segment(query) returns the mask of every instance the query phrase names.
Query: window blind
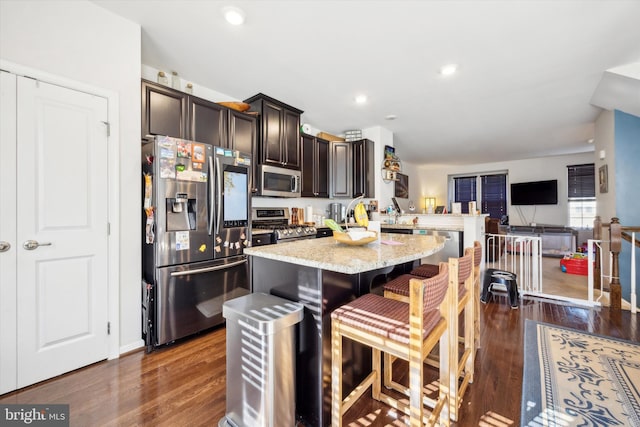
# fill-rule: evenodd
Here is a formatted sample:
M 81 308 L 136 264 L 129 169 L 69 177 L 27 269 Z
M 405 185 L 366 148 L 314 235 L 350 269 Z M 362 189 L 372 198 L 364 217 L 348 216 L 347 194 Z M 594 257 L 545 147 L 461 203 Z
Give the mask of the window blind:
M 494 174 L 490 175 L 485 175 L 481 176 L 481 213 L 488 213 L 491 218 L 502 218 L 502 216 L 507 214 L 506 174 Z
M 461 202 L 461 213 L 468 213 L 468 201 L 476 201 L 476 183 L 477 177 L 472 176 L 470 177 L 458 177 L 454 178 L 455 190 L 455 202 Z
M 583 164 L 581 165 L 571 165 L 567 166 L 568 170 L 568 199 L 591 198 L 595 198 L 595 164 Z

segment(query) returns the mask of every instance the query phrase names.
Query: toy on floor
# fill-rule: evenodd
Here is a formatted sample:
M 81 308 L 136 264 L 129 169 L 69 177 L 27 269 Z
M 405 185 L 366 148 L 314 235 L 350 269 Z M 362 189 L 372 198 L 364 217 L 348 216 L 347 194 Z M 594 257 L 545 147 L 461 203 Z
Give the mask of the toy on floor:
M 562 272 L 579 275 L 588 275 L 588 258 L 587 254 L 577 253 L 565 255 L 560 261 L 560 265 Z

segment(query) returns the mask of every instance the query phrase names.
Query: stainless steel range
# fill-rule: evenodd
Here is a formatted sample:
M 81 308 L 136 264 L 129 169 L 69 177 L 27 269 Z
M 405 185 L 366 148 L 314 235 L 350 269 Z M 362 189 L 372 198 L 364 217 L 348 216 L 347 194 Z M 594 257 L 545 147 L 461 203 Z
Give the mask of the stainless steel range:
M 316 238 L 317 231 L 315 227 L 301 224 L 290 224 L 290 213 L 289 208 L 254 208 L 252 210 L 252 225 L 253 229 L 262 230 L 271 230 L 273 234 L 273 240 L 276 244 L 294 240 Z

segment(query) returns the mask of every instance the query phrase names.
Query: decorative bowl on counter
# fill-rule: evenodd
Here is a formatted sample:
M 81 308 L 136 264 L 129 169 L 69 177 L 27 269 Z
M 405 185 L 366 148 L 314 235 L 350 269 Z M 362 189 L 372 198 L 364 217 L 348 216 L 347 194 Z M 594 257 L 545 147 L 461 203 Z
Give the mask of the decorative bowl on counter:
M 337 242 L 355 246 L 364 245 L 372 242 L 378 239 L 378 234 L 374 231 L 369 231 L 369 233 L 374 233 L 374 235 L 369 237 L 365 237 L 355 240 L 352 239 L 348 232 L 333 231 L 333 237 Z

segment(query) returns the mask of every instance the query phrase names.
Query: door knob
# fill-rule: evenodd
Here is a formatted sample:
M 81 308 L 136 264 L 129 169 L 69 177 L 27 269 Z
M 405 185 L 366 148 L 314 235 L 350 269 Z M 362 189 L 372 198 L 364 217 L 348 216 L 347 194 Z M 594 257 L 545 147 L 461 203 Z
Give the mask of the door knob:
M 40 246 L 50 246 L 51 244 L 50 242 L 42 243 L 37 242 L 39 241 L 32 240 L 28 240 L 23 243 L 23 248 L 27 250 L 33 250 L 39 247 Z
M 0 252 L 5 252 L 9 250 L 11 246 L 9 242 L 4 241 L 0 241 Z

